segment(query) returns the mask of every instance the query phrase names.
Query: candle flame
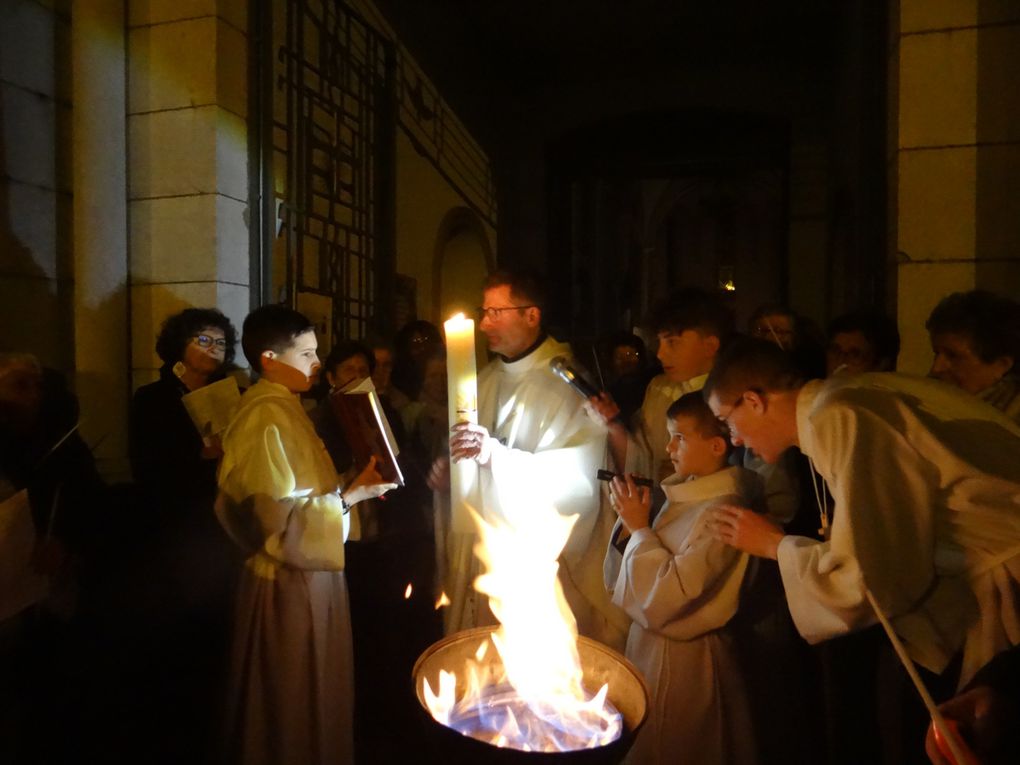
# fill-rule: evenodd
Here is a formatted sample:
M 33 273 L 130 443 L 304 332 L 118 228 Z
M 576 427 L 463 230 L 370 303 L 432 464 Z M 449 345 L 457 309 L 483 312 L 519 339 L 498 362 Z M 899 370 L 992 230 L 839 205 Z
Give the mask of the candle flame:
M 413 587 L 411 583 L 408 583 L 405 590 L 404 595 L 405 600 L 411 597 L 413 591 Z
M 440 608 L 450 605 L 451 602 L 445 592 L 441 592 L 441 593 L 435 604 L 435 609 L 437 610 Z

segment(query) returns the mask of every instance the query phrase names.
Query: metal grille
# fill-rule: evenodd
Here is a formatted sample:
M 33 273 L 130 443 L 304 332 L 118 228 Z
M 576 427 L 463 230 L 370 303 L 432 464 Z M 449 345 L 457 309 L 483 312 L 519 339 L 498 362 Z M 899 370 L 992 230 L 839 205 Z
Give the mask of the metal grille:
M 375 317 L 380 284 L 381 250 L 390 238 L 384 227 L 392 227 L 392 216 L 381 215 L 392 172 L 391 152 L 386 139 L 393 134 L 393 47 L 346 5 L 328 0 L 289 0 L 273 4 L 273 181 L 281 230 L 274 252 L 273 291 L 293 305 L 331 304 L 327 320 L 333 339 L 364 336 Z

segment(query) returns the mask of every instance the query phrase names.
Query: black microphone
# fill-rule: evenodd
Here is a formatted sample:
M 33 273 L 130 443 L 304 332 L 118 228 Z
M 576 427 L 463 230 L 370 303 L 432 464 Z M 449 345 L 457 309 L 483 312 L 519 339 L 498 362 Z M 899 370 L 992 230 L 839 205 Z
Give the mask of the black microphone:
M 587 399 L 599 395 L 599 391 L 585 379 L 570 365 L 566 357 L 562 356 L 557 356 L 550 361 L 550 367 L 553 372 L 565 382 L 569 384 L 577 393 Z
M 625 479 L 626 475 L 615 473 L 605 469 L 598 469 L 596 475 L 597 480 L 609 482 L 618 477 Z M 635 485 L 647 487 L 651 488 L 655 486 L 655 482 L 652 480 L 639 475 L 631 474 L 631 478 Z

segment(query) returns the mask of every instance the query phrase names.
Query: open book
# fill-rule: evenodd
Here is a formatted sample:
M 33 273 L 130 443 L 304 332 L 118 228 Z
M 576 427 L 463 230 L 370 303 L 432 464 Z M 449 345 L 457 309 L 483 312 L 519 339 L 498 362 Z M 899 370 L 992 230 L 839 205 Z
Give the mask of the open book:
M 240 392 L 235 378 L 229 376 L 223 379 L 192 391 L 182 396 L 184 406 L 203 439 L 215 436 L 220 436 L 229 424 L 239 404 Z
M 377 469 L 384 482 L 393 483 L 403 486 L 404 480 L 397 461 L 399 449 L 371 379 L 367 378 L 351 383 L 343 389 L 331 392 L 329 397 L 332 410 L 342 429 L 353 454 L 355 466 L 359 470 L 364 468 L 374 455 L 377 459 Z

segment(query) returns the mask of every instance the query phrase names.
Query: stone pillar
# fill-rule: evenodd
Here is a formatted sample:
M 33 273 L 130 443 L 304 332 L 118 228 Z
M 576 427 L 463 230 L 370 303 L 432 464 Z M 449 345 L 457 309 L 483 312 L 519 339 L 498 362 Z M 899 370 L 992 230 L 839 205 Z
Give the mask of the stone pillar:
M 155 338 L 165 317 L 187 307 L 217 307 L 229 316 L 238 329 L 249 308 L 248 156 L 247 152 L 248 4 L 245 0 L 129 0 L 128 22 L 129 78 L 128 109 L 130 168 L 129 189 L 133 384 L 137 387 L 156 378 L 160 362 L 154 351 Z
M 126 167 L 124 3 L 120 0 L 95 0 L 73 4 L 71 24 L 72 99 L 74 104 L 72 125 L 73 252 L 74 292 L 73 302 L 75 386 L 82 412 L 81 435 L 94 449 L 99 468 L 111 480 L 127 475 L 126 413 L 129 393 L 128 372 L 128 284 Z
M 937 301 L 949 292 L 979 288 L 1017 296 L 1020 292 L 1020 92 L 1014 81 L 1020 62 L 1020 14 L 1015 3 L 962 0 L 935 3 L 928 0 L 901 0 L 893 20 L 895 35 L 893 76 L 897 75 L 898 107 L 891 109 L 892 131 L 898 134 L 891 194 L 897 205 L 891 220 L 896 227 L 898 315 L 903 344 L 899 367 L 907 372 L 926 373 L 932 356 L 923 323 Z

